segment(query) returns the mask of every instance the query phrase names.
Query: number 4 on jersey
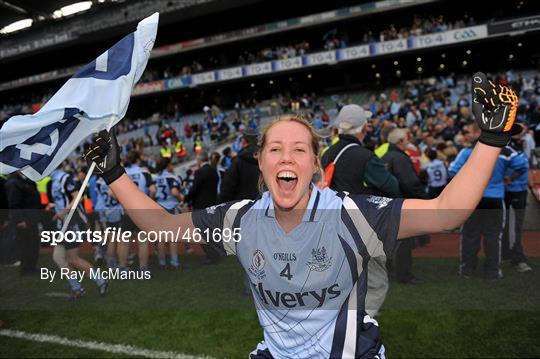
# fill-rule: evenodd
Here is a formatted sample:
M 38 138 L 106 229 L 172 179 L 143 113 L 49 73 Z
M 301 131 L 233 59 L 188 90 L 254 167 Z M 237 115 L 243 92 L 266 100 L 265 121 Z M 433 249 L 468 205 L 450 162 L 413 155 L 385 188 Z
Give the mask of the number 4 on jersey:
M 281 278 L 282 277 L 286 277 L 289 280 L 291 280 L 293 276 L 291 273 L 290 267 L 290 263 L 287 263 L 286 265 L 280 273 Z

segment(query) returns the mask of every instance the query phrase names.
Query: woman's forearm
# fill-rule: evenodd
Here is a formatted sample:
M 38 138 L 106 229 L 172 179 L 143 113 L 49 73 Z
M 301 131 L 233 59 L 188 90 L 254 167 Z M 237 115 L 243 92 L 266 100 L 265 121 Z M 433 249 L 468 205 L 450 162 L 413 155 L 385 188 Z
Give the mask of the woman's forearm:
M 495 165 L 501 149 L 478 142 L 467 161 L 458 173 L 446 187 L 437 199 L 437 207 L 440 215 L 447 218 L 445 229 L 455 228 L 463 223 L 471 214 L 477 206 L 480 201 L 492 175 Z
M 187 228 L 192 228 L 191 213 L 187 213 L 179 215 L 173 215 L 169 213 L 160 206 L 153 200 L 141 191 L 129 177 L 127 174 L 124 174 L 109 185 L 116 198 L 127 212 L 129 216 L 137 226 L 139 228 L 144 231 L 176 231 L 178 227 Z
M 438 203 L 440 209 L 459 209 L 474 210 L 478 204 L 483 194 L 492 175 L 496 162 L 501 150 L 500 148 L 486 145 L 482 143 L 478 142 L 464 166 L 456 175 L 443 191 L 439 197 Z
M 403 238 L 430 233 L 436 233 L 453 229 L 461 225 L 471 214 L 477 206 L 491 177 L 496 162 L 500 152 L 499 148 L 493 147 L 478 143 L 466 163 L 438 197 L 432 200 L 406 199 L 403 204 L 398 238 Z

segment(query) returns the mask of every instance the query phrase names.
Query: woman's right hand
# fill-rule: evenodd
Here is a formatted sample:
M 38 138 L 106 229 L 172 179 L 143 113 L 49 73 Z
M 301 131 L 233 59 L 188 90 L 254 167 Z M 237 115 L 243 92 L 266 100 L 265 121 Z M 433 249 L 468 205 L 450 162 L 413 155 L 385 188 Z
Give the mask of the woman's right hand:
M 84 152 L 83 157 L 90 166 L 94 162 L 96 165 L 95 169 L 97 174 L 101 176 L 105 181 L 109 185 L 125 173 L 125 171 L 120 162 L 120 148 L 115 136 L 103 129 L 94 139 L 89 149 Z

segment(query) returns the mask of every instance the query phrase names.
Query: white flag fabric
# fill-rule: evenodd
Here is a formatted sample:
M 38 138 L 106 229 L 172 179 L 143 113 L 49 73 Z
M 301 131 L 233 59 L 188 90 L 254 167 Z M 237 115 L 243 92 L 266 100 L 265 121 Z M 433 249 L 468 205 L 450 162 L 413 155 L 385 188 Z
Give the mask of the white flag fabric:
M 0 128 L 0 174 L 6 174 L 19 170 L 31 180 L 36 181 L 50 174 L 89 135 L 111 127 L 124 117 L 128 107 L 133 88 L 143 73 L 155 41 L 160 14 L 155 13 L 140 22 L 136 31 L 126 36 L 95 60 L 83 67 L 64 84 L 56 94 L 35 114 L 13 116 Z

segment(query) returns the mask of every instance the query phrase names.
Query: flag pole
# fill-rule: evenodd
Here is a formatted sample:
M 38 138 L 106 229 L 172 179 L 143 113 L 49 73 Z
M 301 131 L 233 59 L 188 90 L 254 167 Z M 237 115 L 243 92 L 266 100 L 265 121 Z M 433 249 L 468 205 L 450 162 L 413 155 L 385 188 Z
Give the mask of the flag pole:
M 96 162 L 92 162 L 89 168 L 85 178 L 71 207 L 67 216 L 63 222 L 63 225 L 61 231 L 64 234 L 67 228 L 84 193 L 86 187 L 91 177 L 96 166 Z M 107 131 L 110 131 L 112 125 L 117 117 L 116 115 L 112 115 L 109 122 L 107 126 Z

